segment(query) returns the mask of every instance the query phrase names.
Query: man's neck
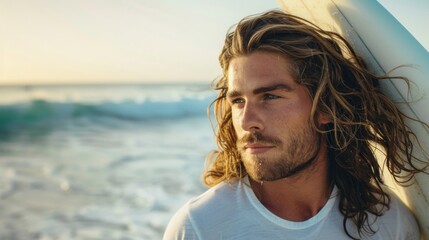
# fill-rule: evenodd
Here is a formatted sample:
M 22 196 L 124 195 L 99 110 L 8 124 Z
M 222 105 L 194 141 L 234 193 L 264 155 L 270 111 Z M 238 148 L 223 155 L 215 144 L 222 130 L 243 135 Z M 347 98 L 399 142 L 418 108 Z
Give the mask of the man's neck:
M 252 188 L 258 198 L 263 205 L 274 214 L 284 219 L 291 221 L 304 221 L 316 215 L 323 207 L 329 199 L 333 186 L 329 180 L 328 171 L 328 162 L 326 154 L 322 154 L 310 168 L 291 177 L 275 181 L 269 181 L 261 183 L 249 179 Z

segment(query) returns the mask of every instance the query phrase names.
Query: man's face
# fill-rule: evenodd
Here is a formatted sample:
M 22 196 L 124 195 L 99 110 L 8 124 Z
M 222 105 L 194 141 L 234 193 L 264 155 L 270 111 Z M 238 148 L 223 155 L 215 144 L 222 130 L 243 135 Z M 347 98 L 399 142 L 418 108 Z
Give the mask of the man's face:
M 306 87 L 295 83 L 289 70 L 290 62 L 276 53 L 256 52 L 249 55 L 235 58 L 230 62 L 228 73 L 228 88 L 227 99 L 232 109 L 232 119 L 237 138 L 237 147 L 249 176 L 256 181 L 273 181 L 294 175 L 306 163 L 310 163 L 309 159 L 315 157 L 320 146 L 319 135 L 311 127 L 309 122 L 312 103 Z

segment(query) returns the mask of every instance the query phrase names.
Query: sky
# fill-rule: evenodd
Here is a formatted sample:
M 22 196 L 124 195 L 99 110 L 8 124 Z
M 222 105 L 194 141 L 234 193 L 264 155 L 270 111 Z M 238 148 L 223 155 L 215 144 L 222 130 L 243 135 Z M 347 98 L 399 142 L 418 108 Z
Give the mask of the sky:
M 226 32 L 234 24 L 245 16 L 280 7 L 276 0 L 156 0 L 0 0 L 0 85 L 84 83 L 141 83 L 196 82 L 207 83 L 219 76 L 221 72 L 218 62 L 218 58 Z M 429 0 L 379 0 L 388 10 L 407 23 L 410 31 L 414 31 L 416 35 L 420 34 L 421 42 L 426 42 L 426 48 L 429 48 L 429 33 L 424 31 L 423 21 L 429 22 L 428 16 L 425 11 L 429 10 Z

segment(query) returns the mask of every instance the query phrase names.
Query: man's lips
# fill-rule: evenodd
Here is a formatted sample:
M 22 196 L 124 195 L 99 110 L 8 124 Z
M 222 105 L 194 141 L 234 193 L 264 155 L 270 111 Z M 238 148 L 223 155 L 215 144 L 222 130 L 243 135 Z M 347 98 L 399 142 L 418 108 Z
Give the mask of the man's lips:
M 244 146 L 246 151 L 250 152 L 252 154 L 263 153 L 270 150 L 270 149 L 274 148 L 274 146 L 261 144 L 259 143 L 249 143 L 251 144 L 247 144 Z

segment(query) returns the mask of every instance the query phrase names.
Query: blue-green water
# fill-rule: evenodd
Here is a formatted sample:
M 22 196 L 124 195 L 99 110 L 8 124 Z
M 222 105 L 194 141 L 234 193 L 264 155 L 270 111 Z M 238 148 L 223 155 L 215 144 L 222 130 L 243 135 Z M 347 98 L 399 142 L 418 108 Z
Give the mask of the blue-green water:
M 0 117 L 0 239 L 160 239 L 169 219 L 180 206 L 190 198 L 204 191 L 205 187 L 200 183 L 206 153 L 215 148 L 213 132 L 205 110 L 214 97 L 214 93 L 206 85 L 122 85 L 10 87 L 1 87 Z

